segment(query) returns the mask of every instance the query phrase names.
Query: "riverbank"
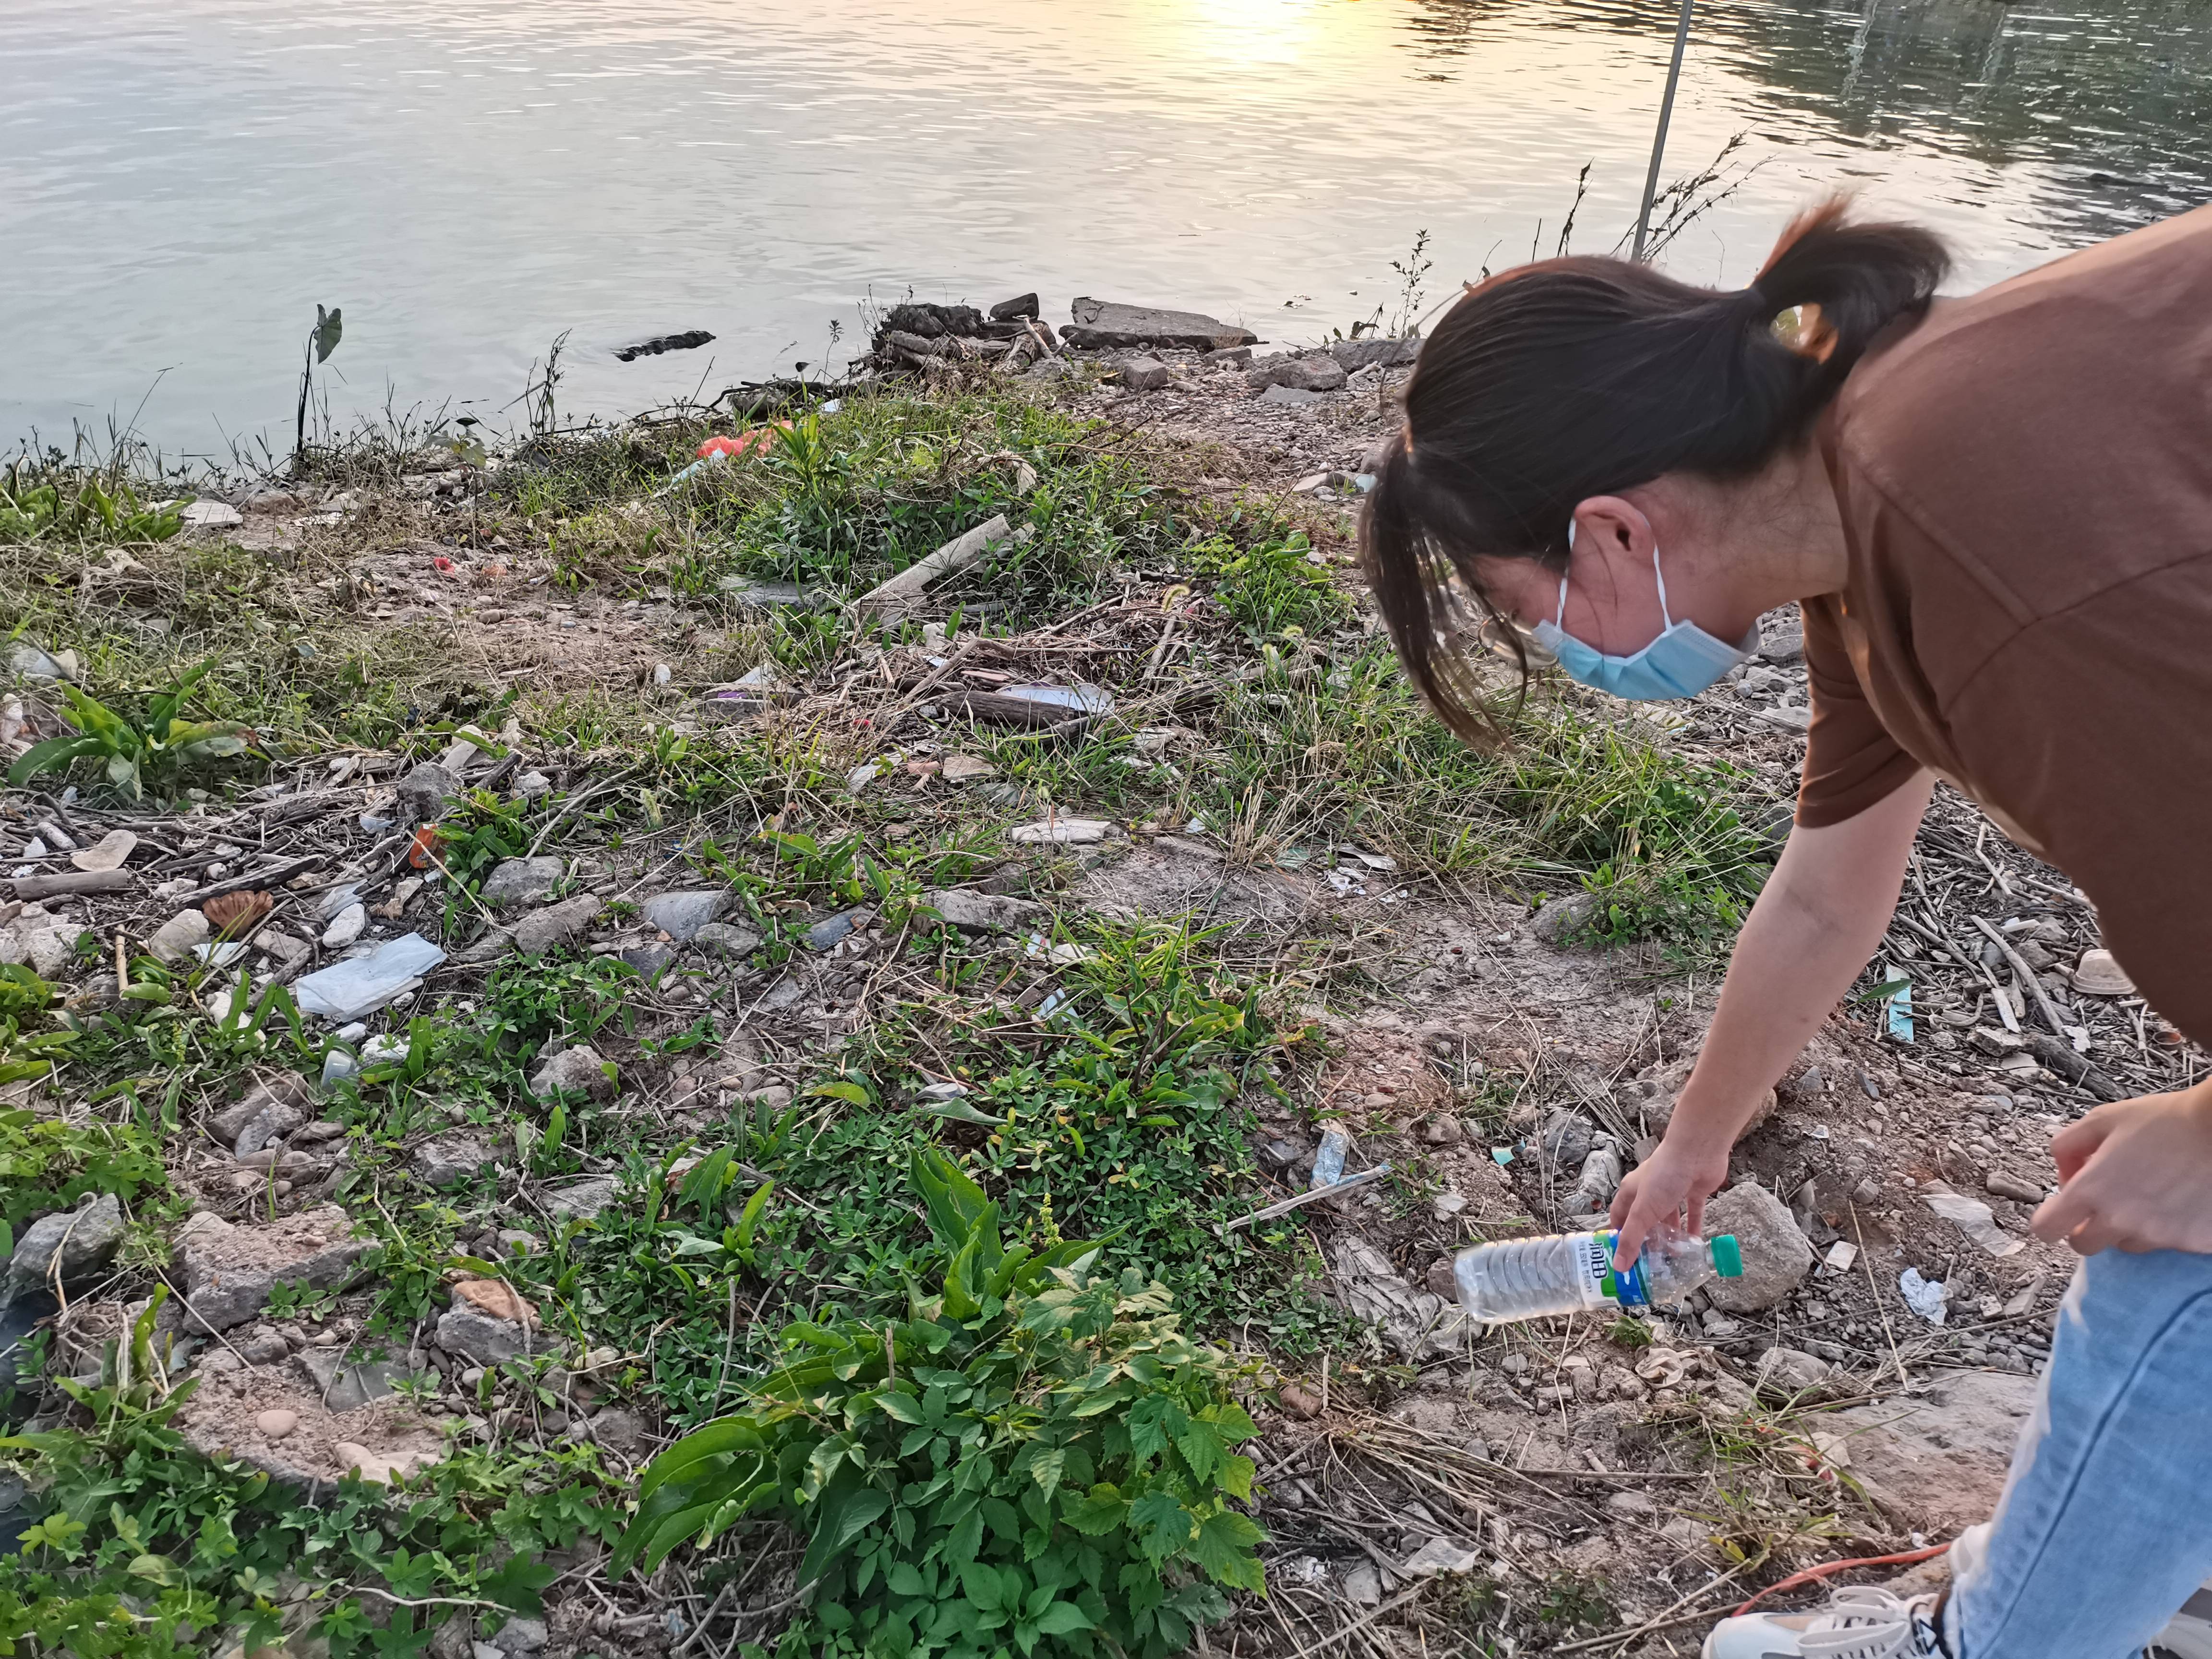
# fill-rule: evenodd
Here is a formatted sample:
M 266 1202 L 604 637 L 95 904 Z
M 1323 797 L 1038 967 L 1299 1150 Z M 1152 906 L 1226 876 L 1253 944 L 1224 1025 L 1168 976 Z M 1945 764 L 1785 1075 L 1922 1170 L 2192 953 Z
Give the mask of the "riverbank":
M 1803 679 L 1782 616 L 1757 666 L 1657 716 L 1542 686 L 1496 757 L 1458 750 L 1408 697 L 1351 568 L 1359 481 L 1404 371 L 1381 341 L 1254 363 L 1212 335 L 1077 349 L 941 316 L 884 336 L 871 375 L 483 448 L 467 430 L 374 435 L 178 509 L 121 466 L 17 470 L 0 585 L 20 627 L 1 736 L 17 752 L 82 728 L 101 744 L 0 800 L 5 1088 L 15 1305 L 41 1318 L 8 1415 L 56 1437 L 11 1452 L 43 1519 L 7 1579 L 36 1642 L 319 1650 L 686 1656 L 868 1627 L 1018 1628 L 1053 1649 L 1158 1590 L 1162 1612 L 1124 1643 L 1171 1652 L 1217 1617 L 1207 1642 L 1288 1657 L 1322 1644 L 1669 1653 L 1699 1619 L 1811 1562 L 1946 1536 L 1992 1498 L 2064 1267 L 2023 1225 L 2049 1171 L 2040 1138 L 2106 1085 L 2161 1086 L 2191 1060 L 2080 956 L 2096 943 L 2088 909 L 1955 798 L 1930 814 L 1904 914 L 1867 986 L 1913 981 L 1911 1044 L 1893 1002 L 1849 1003 L 1790 1076 L 1719 1203 L 1758 1270 L 1731 1296 L 1666 1318 L 1468 1331 L 1438 1270 L 1467 1242 L 1568 1224 L 1658 1131 L 1710 1006 L 1726 943 L 1776 851 L 1802 743 Z M 635 1568 L 611 1559 L 654 1455 L 820 1349 L 802 1417 L 825 1427 L 757 1515 L 717 1516 L 713 1541 Z M 977 1183 L 1009 1248 L 1098 1238 L 1122 1318 L 1072 1349 L 1107 1366 L 982 1408 L 1002 1362 L 1038 1375 L 1054 1284 L 976 1280 L 982 1225 L 913 1160 L 927 1147 Z M 799 1593 L 800 1535 L 844 1480 L 885 1496 L 836 1537 L 830 1592 Z M 1360 1186 L 1255 1224 L 1231 1224 L 1302 1193 L 1327 1123 L 1349 1128 Z M 1202 1352 L 1148 1324 L 1185 1393 L 1168 1410 L 1124 1346 L 1168 1301 Z M 1948 1289 L 1941 1328 L 1900 1298 L 1905 1268 Z M 176 712 L 209 726 L 163 730 L 159 695 L 204 665 Z M 1039 1445 L 1038 1413 L 1096 1388 Z M 2042 1006 L 2081 1042 L 2034 1042 Z

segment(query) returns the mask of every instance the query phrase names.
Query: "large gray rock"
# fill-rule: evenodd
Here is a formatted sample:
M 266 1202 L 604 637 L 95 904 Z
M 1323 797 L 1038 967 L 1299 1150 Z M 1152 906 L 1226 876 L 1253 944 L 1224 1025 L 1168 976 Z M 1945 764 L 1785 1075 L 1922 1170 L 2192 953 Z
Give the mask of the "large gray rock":
M 346 1364 L 343 1349 L 307 1347 L 298 1352 L 296 1361 L 313 1381 L 325 1408 L 333 1413 L 346 1413 L 392 1395 L 399 1383 L 418 1374 L 400 1362 L 380 1360 Z
M 59 1279 L 64 1285 L 105 1265 L 112 1256 L 125 1231 L 118 1201 L 114 1194 L 103 1194 L 74 1211 L 50 1214 L 32 1224 L 19 1240 L 8 1262 L 4 1290 L 0 1290 L 0 1306 L 13 1301 L 16 1295 Z
M 708 923 L 700 928 L 691 941 L 695 946 L 714 955 L 730 958 L 741 958 L 749 956 L 763 944 L 763 936 L 750 928 L 718 921 Z
M 1008 932 L 1040 927 L 1048 921 L 1050 913 L 1044 905 L 1028 900 L 965 888 L 926 891 L 922 901 L 950 925 L 969 932 Z
M 426 762 L 418 764 L 396 787 L 400 823 L 410 828 L 442 818 L 462 792 L 460 783 L 448 769 L 438 763 Z
M 473 1307 L 458 1303 L 440 1316 L 435 1333 L 436 1343 L 447 1352 L 482 1365 L 494 1365 L 525 1354 L 555 1352 L 559 1345 L 531 1330 L 520 1321 L 496 1319 Z
M 1417 359 L 1423 341 L 1418 336 L 1395 339 L 1368 338 L 1337 342 L 1329 347 L 1330 356 L 1349 374 L 1378 362 L 1387 367 L 1410 364 Z
M 1079 296 L 1071 306 L 1072 324 L 1060 328 L 1060 336 L 1071 344 L 1084 349 L 1162 347 L 1214 350 L 1255 343 L 1258 337 L 1251 331 L 1203 314 L 1128 305 Z
M 1715 1196 L 1705 1206 L 1705 1224 L 1707 1237 L 1732 1233 L 1738 1241 L 1745 1269 L 1741 1278 L 1713 1279 L 1706 1288 L 1711 1304 L 1729 1314 L 1757 1313 L 1777 1305 L 1799 1285 L 1814 1264 L 1814 1252 L 1786 1205 L 1756 1182 L 1747 1182 Z
M 416 1148 L 410 1162 L 416 1175 L 429 1186 L 440 1188 L 461 1184 L 474 1178 L 481 1170 L 496 1162 L 496 1155 L 480 1138 L 470 1133 L 453 1133 L 435 1138 Z
M 173 965 L 187 961 L 196 946 L 207 943 L 211 931 L 205 915 L 198 908 L 187 908 L 169 918 L 149 938 L 149 949 L 161 962 Z
M 508 859 L 501 861 L 483 883 L 479 896 L 487 905 L 503 909 L 530 903 L 549 894 L 564 874 L 563 860 L 550 855 Z
M 541 908 L 523 919 L 514 929 L 514 945 L 522 955 L 534 957 L 572 938 L 596 916 L 605 902 L 596 896 L 586 895 Z
M 206 1211 L 190 1218 L 173 1242 L 183 1274 L 188 1331 L 225 1330 L 259 1314 L 277 1283 L 325 1290 L 343 1289 L 359 1276 L 362 1261 L 373 1247 L 369 1241 L 351 1237 L 352 1221 L 342 1208 L 331 1204 L 259 1227 L 239 1227 Z
M 601 1104 L 613 1100 L 617 1091 L 615 1080 L 608 1075 L 605 1060 L 588 1045 L 575 1045 L 548 1058 L 529 1081 L 530 1091 L 536 1098 L 545 1099 L 557 1091 L 585 1095 Z
M 233 1146 L 234 1155 L 242 1161 L 282 1140 L 301 1127 L 306 1120 L 301 1109 L 287 1104 L 272 1103 L 244 1126 Z
M 1996 1507 L 2021 1428 L 2035 1409 L 2039 1384 L 2035 1377 L 1972 1370 L 1938 1370 L 1923 1373 L 1929 1380 L 1925 1392 L 1857 1407 L 1820 1418 L 1815 1439 L 1832 1461 L 1847 1468 L 1878 1506 L 1899 1525 L 1946 1532 L 1989 1518 Z
M 1301 358 L 1283 357 L 1257 367 L 1247 377 L 1247 384 L 1255 393 L 1261 392 L 1276 385 L 1317 393 L 1342 389 L 1347 380 L 1346 370 L 1329 356 Z
M 1142 354 L 1126 361 L 1119 369 L 1120 382 L 1129 389 L 1140 392 L 1164 389 L 1170 384 L 1171 375 L 1167 365 L 1156 357 Z
M 307 1080 L 297 1073 L 277 1073 L 259 1080 L 238 1102 L 212 1115 L 206 1122 L 209 1133 L 225 1146 L 236 1150 L 242 1135 L 254 1121 L 277 1110 L 301 1112 L 311 1103 L 313 1090 Z M 257 1145 L 265 1145 L 269 1137 L 264 1136 Z M 294 1128 L 303 1120 L 295 1117 Z
M 728 903 L 729 894 L 726 889 L 678 890 L 657 895 L 645 902 L 641 912 L 646 921 L 681 944 L 690 944 L 704 927 L 717 920 Z
M 545 1210 L 557 1221 L 573 1218 L 590 1220 L 616 1200 L 620 1191 L 620 1181 L 613 1176 L 589 1177 L 544 1194 Z

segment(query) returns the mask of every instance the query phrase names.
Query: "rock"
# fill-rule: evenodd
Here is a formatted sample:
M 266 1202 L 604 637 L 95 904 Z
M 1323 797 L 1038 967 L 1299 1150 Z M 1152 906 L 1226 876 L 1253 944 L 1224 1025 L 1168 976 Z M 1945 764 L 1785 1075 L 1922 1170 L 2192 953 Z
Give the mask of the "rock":
M 1595 894 L 1577 893 L 1551 899 L 1539 908 L 1530 924 L 1532 934 L 1541 942 L 1556 945 L 1573 939 L 1589 927 L 1599 915 L 1600 902 Z
M 1382 1589 L 1378 1569 L 1371 1563 L 1361 1560 L 1343 1575 L 1342 1586 L 1345 1597 L 1354 1605 L 1364 1607 L 1376 1607 L 1382 1601 Z
M 1121 383 L 1132 390 L 1142 392 L 1163 389 L 1170 384 L 1171 375 L 1166 364 L 1151 356 L 1139 356 L 1124 362 L 1118 372 Z
M 1072 324 L 1060 328 L 1061 337 L 1073 346 L 1087 349 L 1139 347 L 1164 347 L 1204 350 L 1216 350 L 1256 343 L 1257 337 L 1250 331 L 1202 314 L 1127 305 L 1079 296 L 1071 303 Z
M 1991 1170 L 1985 1174 L 1984 1180 L 1984 1188 L 1993 1194 L 2027 1204 L 2040 1205 L 2047 1195 L 2045 1190 L 2035 1183 L 2002 1170 Z
M 614 1100 L 617 1088 L 601 1056 L 587 1045 L 574 1045 L 545 1059 L 528 1083 L 532 1096 L 542 1100 L 557 1091 L 586 1095 L 602 1105 Z
M 254 936 L 253 945 L 283 969 L 289 969 L 303 963 L 312 953 L 313 948 L 308 942 L 281 929 L 265 927 Z
M 453 1286 L 453 1306 L 466 1305 L 492 1318 L 533 1326 L 538 1322 L 535 1307 L 501 1279 L 472 1279 L 460 1281 Z
M 1377 363 L 1389 367 L 1409 364 L 1416 361 L 1422 342 L 1419 336 L 1401 338 L 1365 338 L 1337 342 L 1329 348 L 1331 357 L 1347 375 Z
M 352 1284 L 373 1244 L 351 1237 L 352 1223 L 342 1207 L 328 1205 L 258 1227 L 238 1227 L 206 1211 L 190 1217 L 173 1243 L 182 1274 L 189 1331 L 226 1330 L 260 1313 L 277 1283 L 319 1290 L 338 1290 Z
M 65 1286 L 108 1262 L 123 1237 L 125 1226 L 118 1198 L 110 1193 L 87 1202 L 75 1211 L 51 1213 L 31 1224 L 17 1241 L 0 1289 L 0 1306 L 12 1303 L 18 1295 L 59 1282 Z
M 339 1413 L 353 1411 L 394 1394 L 399 1383 L 416 1374 L 415 1370 L 398 1363 L 379 1360 L 344 1365 L 342 1349 L 307 1347 L 298 1352 L 296 1361 L 314 1383 L 322 1403 L 329 1412 Z
M 1459 1144 L 1464 1137 L 1463 1127 L 1457 1117 L 1448 1112 L 1438 1112 L 1430 1115 L 1421 1127 L 1420 1136 L 1425 1144 L 1438 1146 L 1449 1146 Z
M 621 1188 L 617 1176 L 592 1176 L 560 1188 L 549 1191 L 544 1194 L 545 1209 L 556 1221 L 574 1218 L 586 1220 L 594 1218 L 615 1200 Z
M 1290 405 L 1309 404 L 1321 401 L 1323 394 L 1279 384 L 1269 386 L 1258 400 L 1265 403 Z
M 667 946 L 648 945 L 626 947 L 618 952 L 619 959 L 632 969 L 648 984 L 657 983 L 661 974 L 675 958 L 675 951 Z
M 517 924 L 513 932 L 513 945 L 522 955 L 535 957 L 561 943 L 564 943 L 596 917 L 605 902 L 596 896 L 584 895 L 533 912 Z
M 1287 1414 L 1298 1420 L 1310 1420 L 1318 1416 L 1322 1407 L 1320 1397 L 1297 1383 L 1284 1383 L 1279 1391 L 1279 1401 Z
M 1346 382 L 1346 373 L 1331 356 L 1300 358 L 1281 357 L 1257 367 L 1247 377 L 1247 385 L 1255 394 L 1277 386 L 1319 393 L 1341 389 Z
M 502 860 L 484 882 L 478 895 L 484 903 L 496 909 L 506 909 L 533 902 L 550 893 L 564 875 L 564 861 L 557 856 L 515 857 Z
M 304 1114 L 294 1106 L 273 1102 L 241 1127 L 234 1145 L 234 1154 L 242 1162 L 297 1130 L 304 1121 Z
M 1104 841 L 1112 830 L 1112 823 L 1103 820 L 1058 817 L 1016 828 L 1008 832 L 1008 840 L 1018 845 L 1057 844 L 1090 844 Z
M 678 890 L 657 895 L 646 901 L 641 909 L 645 921 L 680 944 L 690 944 L 703 927 L 717 920 L 729 903 L 729 894 L 726 889 Z
M 1250 347 L 1239 346 L 1218 349 L 1207 352 L 1205 356 L 1205 362 L 1218 367 L 1249 368 L 1253 362 Z
M 205 915 L 198 908 L 187 908 L 176 914 L 157 928 L 148 942 L 149 950 L 161 962 L 173 965 L 189 960 L 195 947 L 208 942 L 211 931 Z
M 1546 1156 L 1560 1170 L 1579 1170 L 1587 1160 L 1595 1142 L 1595 1127 L 1584 1117 L 1567 1108 L 1556 1108 L 1545 1118 L 1539 1142 Z
M 264 1329 L 247 1334 L 235 1344 L 239 1357 L 249 1364 L 258 1366 L 279 1364 L 289 1356 L 290 1348 L 280 1334 Z
M 2022 1425 L 2035 1409 L 2039 1384 L 2036 1377 L 1984 1370 L 1938 1369 L 1923 1373 L 1930 1382 L 1926 1393 L 1856 1407 L 1828 1415 L 1825 1425 L 1849 1446 L 1850 1468 L 1875 1504 L 1897 1523 L 1948 1534 L 1988 1518 L 1995 1510 Z
M 488 1638 L 489 1644 L 499 1654 L 508 1656 L 536 1652 L 544 1646 L 548 1638 L 547 1625 L 535 1617 L 509 1617 L 501 1629 Z
M 543 1340 L 533 1341 L 530 1328 L 522 1322 L 494 1318 L 467 1304 L 457 1303 L 441 1316 L 436 1328 L 435 1342 L 447 1352 L 489 1368 L 531 1352 L 550 1352 L 553 1346 Z
M 1741 1278 L 1713 1279 L 1705 1288 L 1712 1305 L 1729 1314 L 1757 1313 L 1776 1305 L 1800 1284 L 1814 1266 L 1814 1252 L 1788 1208 L 1770 1191 L 1751 1181 L 1717 1194 L 1705 1207 L 1705 1220 L 1707 1237 L 1727 1233 L 1736 1237 L 1745 1267 Z
M 998 303 L 990 307 L 988 314 L 990 320 L 1000 323 L 1038 319 L 1041 315 L 1039 294 L 1031 292 Z
M 0 931 L 0 963 L 28 963 L 37 975 L 50 981 L 62 977 L 75 960 L 76 941 L 82 930 L 76 927 L 55 921 L 41 905 L 26 905 L 13 922 Z
M 1641 1491 L 1630 1489 L 1614 1492 L 1606 1499 L 1604 1507 L 1611 1514 L 1638 1520 L 1650 1519 L 1657 1515 L 1657 1505 L 1650 1495 Z
M 715 921 L 701 926 L 690 942 L 694 946 L 716 956 L 734 959 L 748 957 L 763 944 L 763 936 L 750 928 L 736 925 Z
M 331 921 L 320 937 L 320 943 L 326 949 L 341 949 L 354 943 L 365 930 L 368 920 L 367 906 L 357 902 L 343 908 Z
M 298 1413 L 287 1409 L 275 1408 L 261 1412 L 255 1419 L 255 1427 L 264 1437 L 273 1440 L 283 1439 L 295 1431 L 298 1425 Z
M 1828 1363 L 1795 1348 L 1778 1346 L 1767 1350 L 1760 1358 L 1756 1367 L 1755 1385 L 1768 1391 L 1788 1398 L 1819 1390 L 1826 1385 L 1833 1373 Z
M 805 939 L 810 949 L 818 951 L 829 951 L 847 938 L 864 921 L 873 914 L 862 908 L 839 913 L 825 919 L 809 928 Z
M 2094 949 L 2083 952 L 2071 974 L 2073 988 L 2087 995 L 2121 996 L 2134 994 L 2136 987 L 2108 950 Z
M 137 843 L 137 836 L 130 830 L 118 830 L 110 832 L 93 847 L 72 852 L 69 861 L 77 870 L 87 872 L 101 872 L 121 868 Z
M 496 1154 L 477 1136 L 466 1133 L 441 1135 L 416 1148 L 410 1160 L 412 1170 L 428 1185 L 440 1189 L 472 1181 L 482 1169 L 496 1162 Z
M 625 1455 L 634 1454 L 646 1447 L 647 1436 L 645 1422 L 635 1413 L 618 1407 L 607 1407 L 588 1419 L 586 1425 L 592 1438 L 599 1444 Z
M 541 771 L 532 770 L 523 774 L 514 781 L 512 790 L 514 796 L 526 800 L 536 799 L 551 793 L 554 786 L 551 779 Z
M 401 825 L 410 828 L 440 819 L 450 810 L 450 804 L 462 794 L 461 786 L 452 772 L 438 763 L 425 762 L 419 764 L 397 786 L 397 806 Z
M 312 1090 L 305 1079 L 294 1073 L 276 1073 L 257 1082 L 240 1100 L 210 1118 L 207 1124 L 209 1133 L 228 1147 L 234 1147 L 246 1127 L 276 1107 L 295 1111 L 304 1108 L 312 1098 Z
M 957 752 L 944 758 L 939 774 L 948 783 L 964 783 L 995 775 L 996 768 L 981 757 Z

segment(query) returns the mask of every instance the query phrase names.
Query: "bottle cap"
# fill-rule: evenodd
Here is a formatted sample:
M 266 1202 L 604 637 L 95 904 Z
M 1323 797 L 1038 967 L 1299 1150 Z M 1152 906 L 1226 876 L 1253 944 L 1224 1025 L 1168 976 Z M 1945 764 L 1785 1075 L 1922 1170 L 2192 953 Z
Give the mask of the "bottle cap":
M 1740 1278 L 1743 1273 L 1743 1265 L 1739 1243 L 1734 1235 L 1717 1235 L 1708 1241 L 1712 1261 L 1719 1274 L 1724 1278 Z

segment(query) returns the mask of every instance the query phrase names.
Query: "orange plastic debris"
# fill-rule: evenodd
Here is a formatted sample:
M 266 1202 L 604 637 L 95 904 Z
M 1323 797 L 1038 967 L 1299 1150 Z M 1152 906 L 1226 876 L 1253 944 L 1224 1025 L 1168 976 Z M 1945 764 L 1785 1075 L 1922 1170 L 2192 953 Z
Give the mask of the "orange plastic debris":
M 416 830 L 409 854 L 409 864 L 417 871 L 428 868 L 437 861 L 436 851 L 444 837 L 437 827 L 432 824 L 423 824 Z
M 737 460 L 754 453 L 765 453 L 773 444 L 778 432 L 790 430 L 790 422 L 779 422 L 772 427 L 754 428 L 734 436 L 719 435 L 708 438 L 699 446 L 697 454 L 702 460 L 718 456 Z

